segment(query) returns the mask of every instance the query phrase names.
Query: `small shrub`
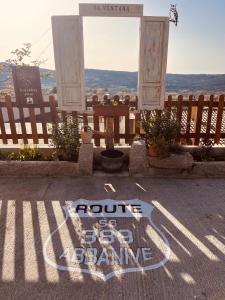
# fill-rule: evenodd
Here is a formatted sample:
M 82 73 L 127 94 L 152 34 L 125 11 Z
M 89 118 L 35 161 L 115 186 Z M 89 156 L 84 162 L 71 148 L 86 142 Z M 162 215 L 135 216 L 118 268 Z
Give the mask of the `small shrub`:
M 164 137 L 159 137 L 161 138 L 158 138 L 156 145 L 156 149 L 157 153 L 160 158 L 165 158 L 169 156 L 169 147 Z
M 60 160 L 73 161 L 77 161 L 80 144 L 79 137 L 78 118 L 70 115 L 68 115 L 62 122 L 61 124 L 57 123 L 52 127 L 52 141 L 51 146 L 54 146 L 56 149 L 55 156 Z
M 21 147 L 18 151 L 12 152 L 9 155 L 8 153 L 7 159 L 11 160 L 28 161 L 37 161 L 44 160 L 50 160 L 50 156 L 48 156 L 48 159 L 47 159 L 47 155 L 42 152 L 41 151 L 41 150 L 36 147 L 33 147 L 25 145 L 26 146 Z
M 200 148 L 194 151 L 193 154 L 194 160 L 199 161 L 213 161 L 216 159 L 213 156 L 213 145 L 214 145 L 213 141 L 209 140 L 201 139 L 200 142 Z
M 175 144 L 180 132 L 181 128 L 181 124 L 177 121 L 176 114 L 171 111 L 171 112 L 166 109 L 163 110 L 145 111 L 142 112 L 142 126 L 145 132 L 145 141 L 148 146 L 156 146 L 157 152 L 161 158 L 165 157 L 169 155 L 169 150 L 171 145 Z

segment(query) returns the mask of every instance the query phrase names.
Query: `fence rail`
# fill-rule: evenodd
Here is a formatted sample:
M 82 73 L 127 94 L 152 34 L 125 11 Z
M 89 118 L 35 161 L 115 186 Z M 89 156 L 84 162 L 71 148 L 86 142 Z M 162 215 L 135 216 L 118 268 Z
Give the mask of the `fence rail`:
M 199 145 L 201 139 L 212 140 L 217 144 L 225 144 L 225 115 L 224 94 L 217 98 L 212 95 L 208 97 L 202 95 L 196 100 L 191 94 L 188 100 L 181 96 L 179 96 L 175 99 L 169 96 L 165 103 L 166 108 L 176 113 L 178 119 L 182 124 L 182 128 L 179 139 L 184 144 L 190 144 Z M 20 107 L 8 96 L 0 104 L 0 142 L 2 145 L 11 144 L 49 144 L 51 139 L 51 126 L 57 122 L 60 122 L 60 115 L 57 109 L 57 102 L 53 96 L 49 96 L 49 101 L 44 102 L 41 107 L 28 107 L 24 108 Z M 78 115 L 80 124 L 80 128 L 84 125 L 88 125 L 92 127 L 94 131 L 94 144 L 97 146 L 104 145 L 104 135 L 102 134 L 105 130 L 107 117 L 113 118 L 114 128 L 114 142 L 117 144 L 130 144 L 136 134 L 144 135 L 141 125 L 141 119 L 140 112 L 137 111 L 137 103 L 138 99 L 131 101 L 129 96 L 125 96 L 125 102 L 117 106 L 109 105 L 101 105 L 96 96 L 94 96 L 90 105 L 94 111 L 87 111 L 86 113 Z M 65 117 L 66 112 L 62 112 L 61 117 Z

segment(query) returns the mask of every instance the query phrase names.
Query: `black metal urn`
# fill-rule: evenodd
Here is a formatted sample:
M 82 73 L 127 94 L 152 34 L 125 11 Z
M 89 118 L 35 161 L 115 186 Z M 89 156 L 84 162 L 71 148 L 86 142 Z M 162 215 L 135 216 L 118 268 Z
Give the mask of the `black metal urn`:
M 101 165 L 104 171 L 109 172 L 115 172 L 121 170 L 123 165 L 125 155 L 122 151 L 114 149 L 109 149 L 101 152 Z

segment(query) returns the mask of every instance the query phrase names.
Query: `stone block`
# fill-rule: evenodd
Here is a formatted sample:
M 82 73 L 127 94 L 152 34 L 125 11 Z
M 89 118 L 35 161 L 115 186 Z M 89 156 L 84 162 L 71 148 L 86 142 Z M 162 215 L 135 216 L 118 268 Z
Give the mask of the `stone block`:
M 147 173 L 148 167 L 147 153 L 146 149 L 146 145 L 144 141 L 142 140 L 138 141 L 134 141 L 131 147 L 129 159 L 129 174 L 132 175 L 144 175 Z
M 77 176 L 79 175 L 78 170 L 79 172 L 78 163 L 69 162 L 65 161 L 0 161 L 0 176 L 19 176 L 23 177 L 40 176 Z
M 193 177 L 225 177 L 225 162 L 223 161 L 217 161 L 213 162 L 195 162 L 192 174 L 193 174 Z
M 154 168 L 167 169 L 181 169 L 183 170 L 192 168 L 194 162 L 193 158 L 191 154 L 187 152 L 188 153 L 178 154 L 172 154 L 168 157 L 163 159 L 161 159 L 157 157 L 149 157 L 149 163 L 150 167 Z
M 85 176 L 91 176 L 93 172 L 93 157 L 94 153 L 93 144 L 91 143 L 89 144 L 82 144 L 79 151 L 79 156 L 78 160 L 79 166 L 79 174 Z

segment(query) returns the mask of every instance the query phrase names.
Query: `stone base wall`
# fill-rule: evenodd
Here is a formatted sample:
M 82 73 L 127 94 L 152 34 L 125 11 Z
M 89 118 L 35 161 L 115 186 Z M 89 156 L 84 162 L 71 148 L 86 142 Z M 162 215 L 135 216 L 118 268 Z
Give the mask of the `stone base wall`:
M 225 161 L 195 162 L 189 152 L 180 155 L 172 155 L 168 158 L 162 159 L 156 158 L 152 158 L 147 155 L 146 144 L 142 141 L 134 142 L 131 148 L 119 148 L 128 155 L 129 153 L 129 176 L 144 176 L 154 178 L 206 178 L 208 177 L 221 178 L 225 177 Z M 63 161 L 0 161 L 0 176 L 22 176 L 26 177 L 35 176 L 91 176 L 93 173 L 93 159 L 99 157 L 99 152 L 103 149 L 94 148 L 92 144 L 83 144 L 80 149 L 78 163 Z
M 189 152 L 185 152 L 181 154 L 172 154 L 167 158 L 161 159 L 157 157 L 148 157 L 145 143 L 139 143 L 139 145 L 134 143 L 131 148 L 130 155 L 130 176 L 144 176 L 154 178 L 197 178 L 214 177 L 216 178 L 221 177 L 225 177 L 225 161 L 214 161 L 198 162 L 194 161 L 192 156 Z
M 0 161 L 0 176 L 21 176 L 26 177 L 37 176 L 79 176 L 79 164 L 71 162 L 63 161 L 8 161 Z

